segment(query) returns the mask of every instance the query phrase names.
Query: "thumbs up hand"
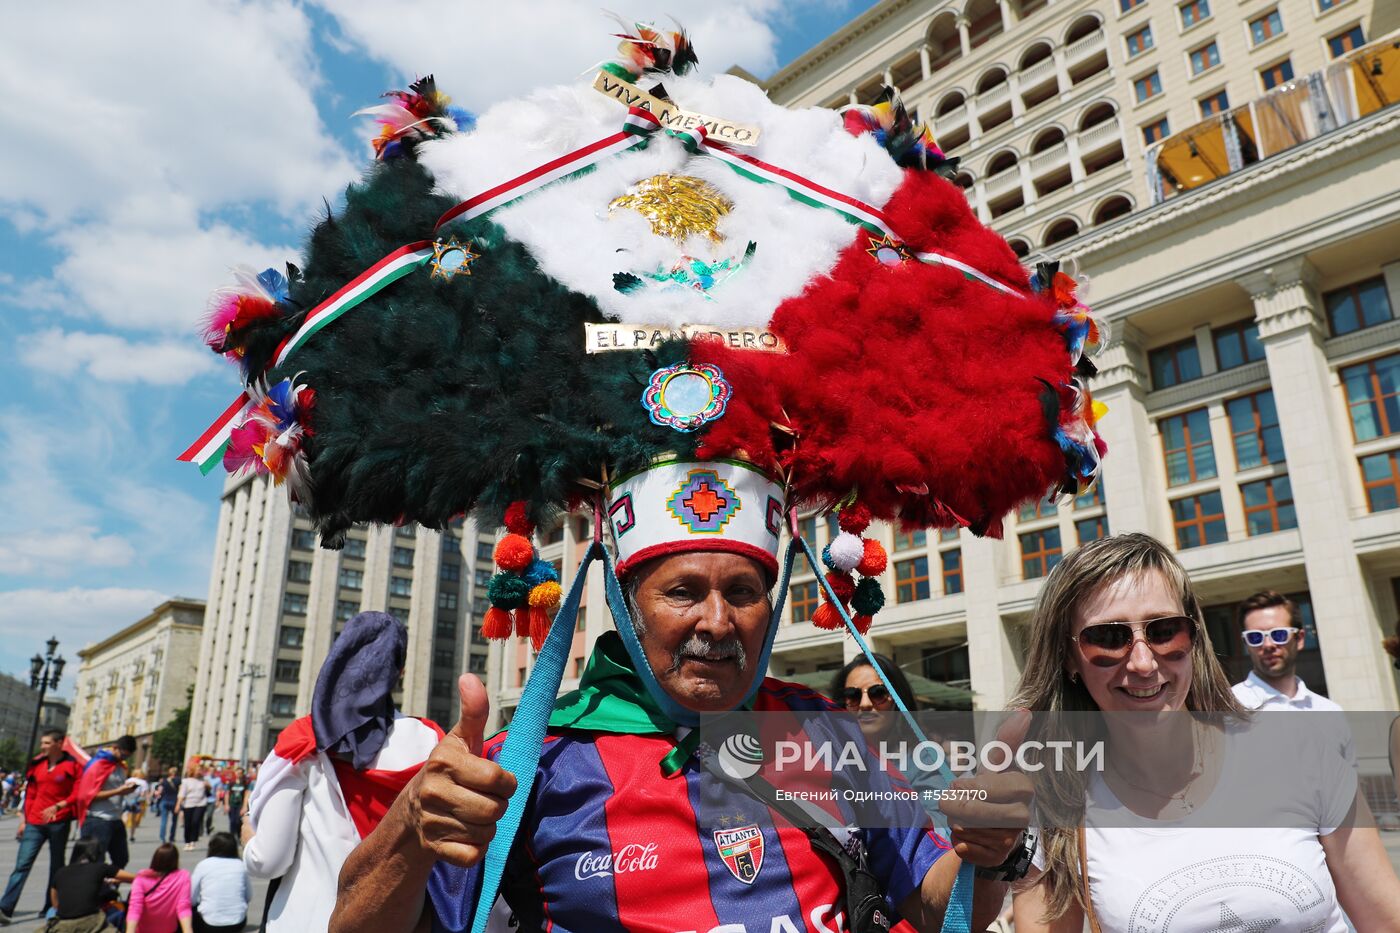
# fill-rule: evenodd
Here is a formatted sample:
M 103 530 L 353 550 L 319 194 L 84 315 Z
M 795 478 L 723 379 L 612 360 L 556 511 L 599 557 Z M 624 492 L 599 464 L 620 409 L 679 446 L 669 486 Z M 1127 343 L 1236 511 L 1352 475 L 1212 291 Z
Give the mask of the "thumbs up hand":
M 514 776 L 489 759 L 481 756 L 484 726 L 489 712 L 489 701 L 484 686 L 474 674 L 463 674 L 459 679 L 460 719 L 431 753 L 419 773 L 403 791 L 408 815 L 422 849 L 435 857 L 467 868 L 482 858 L 517 784 Z
M 940 807 L 949 821 L 954 851 L 962 860 L 987 868 L 1000 866 L 1015 847 L 1021 833 L 1029 824 L 1033 787 L 1029 777 L 1018 771 L 1010 770 L 1003 772 L 992 772 L 954 780 L 949 788 L 966 793 L 964 797 L 945 800 Z M 1017 710 L 998 727 L 996 738 L 1014 753 L 1025 740 L 1031 721 L 1031 714 L 1025 710 Z

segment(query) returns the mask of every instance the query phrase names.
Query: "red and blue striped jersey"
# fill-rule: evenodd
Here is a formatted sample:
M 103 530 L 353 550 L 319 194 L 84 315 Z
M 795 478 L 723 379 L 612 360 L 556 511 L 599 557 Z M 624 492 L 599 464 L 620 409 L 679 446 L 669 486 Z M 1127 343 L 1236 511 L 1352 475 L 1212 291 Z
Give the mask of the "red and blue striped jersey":
M 660 762 L 674 746 L 670 737 L 553 730 L 546 741 L 527 809 L 506 866 L 500 892 L 522 930 L 597 933 L 624 931 L 719 933 L 790 931 L 794 933 L 836 933 L 845 929 L 840 870 L 833 860 L 814 851 L 806 835 L 742 789 L 713 776 L 693 757 L 675 776 L 663 777 Z M 927 871 L 947 849 L 916 800 L 908 802 L 908 819 L 892 821 L 904 829 L 859 829 L 892 910 L 920 884 Z M 479 885 L 479 870 L 438 863 L 428 883 L 436 932 L 468 930 Z M 804 687 L 766 679 L 755 698 L 755 712 L 832 710 L 828 701 Z M 861 778 L 862 790 L 896 786 L 901 780 L 878 770 Z M 502 734 L 487 742 L 485 754 L 499 756 Z

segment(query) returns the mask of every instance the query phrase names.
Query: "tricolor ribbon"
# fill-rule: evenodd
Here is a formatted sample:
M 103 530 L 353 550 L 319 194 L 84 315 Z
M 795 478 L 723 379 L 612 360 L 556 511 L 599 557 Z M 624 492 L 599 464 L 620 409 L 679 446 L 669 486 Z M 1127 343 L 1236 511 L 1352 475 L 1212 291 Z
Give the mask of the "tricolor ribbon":
M 555 182 L 587 173 L 598 163 L 614 154 L 645 146 L 662 126 L 659 119 L 648 110 L 630 107 L 621 130 L 551 160 L 512 179 L 467 198 L 442 215 L 434 226 L 434 233 L 450 222 L 477 219 Z M 710 154 L 747 179 L 784 188 L 794 200 L 835 212 L 854 224 L 899 241 L 886 216 L 877 208 L 796 174 L 708 139 L 703 126 L 687 130 L 664 128 L 665 134 L 680 141 L 690 152 Z M 275 353 L 275 365 L 283 365 L 289 356 L 316 333 L 393 282 L 425 264 L 435 254 L 431 240 L 411 243 L 389 254 L 309 312 L 298 330 Z M 177 459 L 197 463 L 206 475 L 221 457 L 231 431 L 251 403 L 246 392 Z M 910 252 L 922 262 L 947 266 L 1013 297 L 1021 292 L 942 252 Z

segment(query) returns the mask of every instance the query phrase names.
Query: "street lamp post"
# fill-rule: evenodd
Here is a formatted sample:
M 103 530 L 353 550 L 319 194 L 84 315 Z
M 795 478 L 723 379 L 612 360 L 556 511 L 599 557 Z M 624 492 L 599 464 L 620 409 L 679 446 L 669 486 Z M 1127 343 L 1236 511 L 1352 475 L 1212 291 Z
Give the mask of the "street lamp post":
M 259 664 L 249 664 L 244 662 L 239 676 L 239 680 L 247 680 L 247 689 L 245 695 L 245 704 L 241 755 L 240 766 L 246 773 L 249 763 L 249 743 L 252 720 L 252 702 L 254 681 L 266 675 L 263 666 Z
M 34 717 L 29 746 L 29 755 L 34 754 L 38 743 L 38 733 L 45 694 L 49 688 L 57 688 L 65 662 L 63 656 L 55 656 L 59 643 L 56 637 L 51 637 L 47 642 L 47 655 L 35 654 L 31 660 L 31 688 L 39 690 L 39 696 Z

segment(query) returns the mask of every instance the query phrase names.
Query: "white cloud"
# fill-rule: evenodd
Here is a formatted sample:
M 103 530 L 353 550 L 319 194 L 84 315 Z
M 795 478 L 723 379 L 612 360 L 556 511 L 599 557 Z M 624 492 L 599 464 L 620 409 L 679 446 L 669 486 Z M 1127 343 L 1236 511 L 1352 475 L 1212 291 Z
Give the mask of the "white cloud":
M 102 638 L 143 617 L 171 595 L 156 590 L 141 588 L 74 588 L 64 589 L 26 588 L 0 593 L 0 669 L 18 672 L 28 668 L 23 659 L 34 650 L 43 651 L 42 642 L 52 634 L 61 640 L 60 652 L 70 661 L 63 678 L 71 685 L 78 666 L 77 650 Z
M 20 357 L 26 366 L 54 375 L 70 377 L 80 371 L 101 382 L 181 385 L 198 375 L 217 371 L 220 367 L 218 358 L 191 340 L 182 341 L 134 342 L 117 335 L 75 332 L 54 328 L 20 339 Z
M 111 567 L 128 565 L 135 556 L 135 550 L 129 542 L 117 535 L 102 535 L 93 527 L 76 527 L 66 530 L 37 532 L 24 535 L 8 535 L 0 544 L 0 565 L 7 575 L 62 577 L 81 567 Z
M 6 13 L 7 52 L 0 59 L 0 120 L 10 139 L 25 141 L 7 151 L 5 172 L 0 174 L 0 206 L 22 219 L 26 210 L 39 211 L 52 222 L 76 216 L 102 216 L 114 207 L 138 217 L 152 206 L 167 210 L 165 194 L 174 192 L 199 209 L 266 198 L 285 210 L 313 201 L 353 175 L 351 164 L 324 129 L 311 93 L 320 82 L 311 48 L 311 22 L 292 0 L 258 0 L 239 4 L 206 0 L 165 3 L 154 0 L 133 0 L 125 3 L 85 5 L 80 12 L 65 4 L 28 4 L 14 7 Z
M 533 87 L 568 82 L 615 55 L 617 24 L 602 12 L 604 5 L 628 19 L 652 20 L 665 29 L 671 20 L 657 16 L 657 5 L 639 0 L 602 4 L 572 0 L 547 0 L 489 5 L 470 3 L 445 4 L 434 0 L 401 0 L 391 4 L 370 0 L 317 0 L 338 22 L 349 40 L 369 55 L 390 65 L 407 81 L 416 75 L 434 73 L 439 87 L 461 105 L 479 112 L 498 100 L 521 96 Z M 776 37 L 770 24 L 811 0 L 785 4 L 777 0 L 673 0 L 664 9 L 685 27 L 697 50 L 702 71 L 717 75 L 736 63 L 759 74 L 771 71 L 775 64 Z

